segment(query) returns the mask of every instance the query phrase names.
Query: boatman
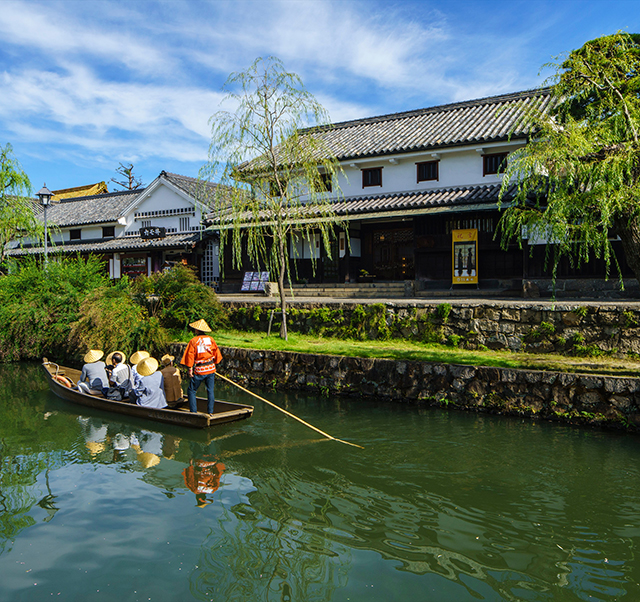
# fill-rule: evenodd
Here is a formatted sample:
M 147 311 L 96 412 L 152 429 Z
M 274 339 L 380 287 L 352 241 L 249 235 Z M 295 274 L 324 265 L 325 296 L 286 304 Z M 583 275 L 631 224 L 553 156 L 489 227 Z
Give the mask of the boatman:
M 204 318 L 188 325 L 193 329 L 195 336 L 190 340 L 181 359 L 181 363 L 188 368 L 190 382 L 187 391 L 187 395 L 191 412 L 197 412 L 196 392 L 203 380 L 206 384 L 208 395 L 208 413 L 213 415 L 214 401 L 214 383 L 216 366 L 222 359 L 221 353 L 212 336 L 208 334 L 211 330 Z

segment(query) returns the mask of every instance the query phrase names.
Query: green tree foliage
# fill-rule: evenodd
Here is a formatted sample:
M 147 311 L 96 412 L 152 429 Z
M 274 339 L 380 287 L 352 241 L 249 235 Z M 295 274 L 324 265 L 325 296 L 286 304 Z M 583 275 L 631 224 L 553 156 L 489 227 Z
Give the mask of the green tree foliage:
M 33 201 L 30 196 L 32 190 L 30 181 L 13 154 L 13 150 L 10 144 L 6 144 L 4 147 L 0 147 L 0 271 L 4 267 L 5 253 L 5 247 L 8 242 L 21 234 L 32 235 L 40 235 L 41 227 L 35 216 Z
M 616 236 L 620 237 L 626 258 L 636 277 L 640 281 L 640 85 L 640 35 L 619 33 L 590 41 L 567 55 L 555 68 L 552 110 L 535 115 L 536 126 L 529 145 L 511 154 L 503 182 L 502 195 L 513 179 L 518 183 L 516 199 L 506 211 L 501 222 L 504 245 L 514 238 L 520 239 L 523 233 L 544 238 L 552 244 L 547 246 L 547 260 L 551 260 L 555 277 L 559 258 L 567 256 L 573 265 L 579 266 L 593 257 L 603 258 L 609 272 L 611 264 L 618 265 L 610 243 Z
M 91 257 L 86 260 L 80 259 L 67 259 L 49 263 L 46 274 L 35 259 L 24 260 L 16 273 L 9 276 L 0 277 L 0 361 L 15 361 L 27 359 L 39 359 L 45 355 L 58 358 L 68 356 L 72 349 L 68 340 L 72 322 L 78 319 L 80 306 L 86 295 L 96 288 L 105 285 L 107 281 L 103 265 L 98 259 Z
M 73 348 L 79 350 L 92 349 L 120 350 L 129 355 L 138 348 L 139 340 L 138 332 L 146 330 L 143 325 L 148 316 L 146 310 L 134 302 L 131 296 L 130 286 L 128 278 L 123 278 L 114 286 L 107 283 L 89 293 L 81 303 L 79 319 L 72 324 L 69 336 L 69 340 Z M 144 335 L 145 343 L 149 344 L 148 337 Z
M 119 349 L 128 355 L 139 348 L 158 356 L 165 354 L 174 335 L 180 335 L 188 323 L 203 317 L 214 328 L 226 323 L 226 313 L 210 288 L 199 282 L 190 267 L 179 265 L 165 272 L 131 281 L 125 277 L 114 284 L 107 278 L 103 262 L 92 256 L 87 258 L 69 259 L 50 262 L 46 270 L 33 259 L 22 261 L 14 274 L 0 278 L 0 362 L 36 359 L 46 356 L 57 361 L 69 359 L 79 363 L 82 354 L 91 348 L 107 351 Z
M 153 274 L 148 277 L 139 277 L 133 284 L 133 294 L 136 302 L 148 309 L 150 315 L 157 318 L 164 327 L 172 329 L 185 329 L 190 323 L 199 319 L 205 319 L 212 329 L 225 325 L 227 321 L 226 313 L 213 290 L 200 282 L 194 272 L 189 266 L 178 264 L 168 270 Z
M 315 124 L 328 123 L 328 114 L 318 102 L 305 88 L 297 75 L 287 71 L 276 57 L 259 58 L 244 72 L 231 74 L 223 88 L 229 92 L 227 99 L 237 107 L 233 113 L 221 111 L 211 116 L 212 136 L 208 164 L 202 170 L 202 177 L 222 184 L 216 197 L 216 222 L 221 232 L 221 256 L 227 244 L 231 244 L 234 265 L 241 268 L 244 251 L 256 266 L 263 266 L 277 279 L 280 295 L 282 315 L 281 337 L 287 339 L 285 281 L 291 284 L 288 246 L 292 237 L 311 242 L 316 233 L 320 233 L 326 253 L 330 256 L 330 243 L 335 227 L 341 223 L 335 214 L 329 193 L 330 188 L 334 197 L 339 193 L 336 176 L 340 168 L 335 156 L 318 137 L 313 137 Z

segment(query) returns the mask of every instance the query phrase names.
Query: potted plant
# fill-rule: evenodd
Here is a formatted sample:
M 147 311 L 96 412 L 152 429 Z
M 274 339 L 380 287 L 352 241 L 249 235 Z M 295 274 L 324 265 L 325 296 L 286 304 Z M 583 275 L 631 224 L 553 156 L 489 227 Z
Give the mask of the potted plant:
M 363 269 L 361 270 L 360 271 L 358 281 L 361 283 L 369 283 L 374 282 L 376 277 L 374 274 L 370 274 L 367 270 Z

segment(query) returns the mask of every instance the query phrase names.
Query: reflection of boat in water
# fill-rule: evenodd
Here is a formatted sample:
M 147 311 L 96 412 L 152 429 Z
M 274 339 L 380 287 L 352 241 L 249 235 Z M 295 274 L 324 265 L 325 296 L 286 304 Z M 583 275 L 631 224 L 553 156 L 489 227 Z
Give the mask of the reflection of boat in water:
M 206 413 L 207 402 L 206 398 L 197 398 L 199 412 L 193 413 L 184 407 L 159 409 L 142 406 L 126 402 L 107 399 L 101 396 L 87 394 L 69 386 L 79 380 L 81 372 L 76 369 L 60 366 L 43 358 L 42 364 L 51 390 L 58 396 L 68 401 L 90 407 L 135 417 L 144 418 L 159 422 L 184 426 L 201 429 L 217 425 L 244 419 L 250 417 L 253 412 L 253 406 L 216 400 L 213 416 Z

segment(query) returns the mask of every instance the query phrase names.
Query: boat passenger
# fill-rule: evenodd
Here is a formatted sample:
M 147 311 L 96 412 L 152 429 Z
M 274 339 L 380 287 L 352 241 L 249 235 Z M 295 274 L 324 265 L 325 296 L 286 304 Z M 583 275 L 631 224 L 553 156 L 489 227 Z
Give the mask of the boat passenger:
M 167 354 L 160 359 L 164 367 L 161 370 L 164 380 L 164 389 L 167 402 L 170 406 L 183 399 L 183 393 L 181 385 L 181 377 L 179 369 L 173 365 L 174 356 Z
M 189 368 L 190 382 L 187 391 L 187 395 L 191 412 L 197 412 L 196 392 L 201 383 L 205 382 L 208 394 L 208 413 L 213 415 L 214 401 L 214 386 L 216 366 L 222 359 L 221 353 L 213 338 L 209 334 L 211 330 L 204 318 L 190 324 L 195 336 L 188 343 L 182 358 L 181 363 Z
M 113 351 L 107 356 L 106 360 L 107 366 L 111 365 L 110 382 L 111 387 L 107 395 L 111 399 L 122 400 L 127 396 L 130 388 L 131 370 L 125 363 L 126 359 L 126 355 L 120 351 Z
M 132 392 L 135 397 L 135 401 L 138 405 L 161 409 L 167 407 L 163 384 L 164 380 L 161 372 L 157 371 L 158 365 L 158 361 L 154 358 L 149 357 L 140 361 L 137 365 L 137 372 L 139 379 L 138 384 L 134 385 Z
M 84 357 L 84 364 L 78 384 L 78 387 L 82 392 L 92 394 L 105 394 L 109 386 L 109 382 L 106 370 L 106 362 L 100 361 L 103 355 L 103 351 L 99 350 L 89 350 Z
M 131 366 L 130 371 L 130 386 L 128 390 L 130 396 L 130 400 L 132 403 L 136 403 L 135 397 L 132 393 L 132 391 L 139 383 L 140 377 L 137 371 L 137 364 L 141 361 L 150 357 L 150 354 L 146 351 L 139 350 L 132 354 L 130 358 L 130 362 Z

